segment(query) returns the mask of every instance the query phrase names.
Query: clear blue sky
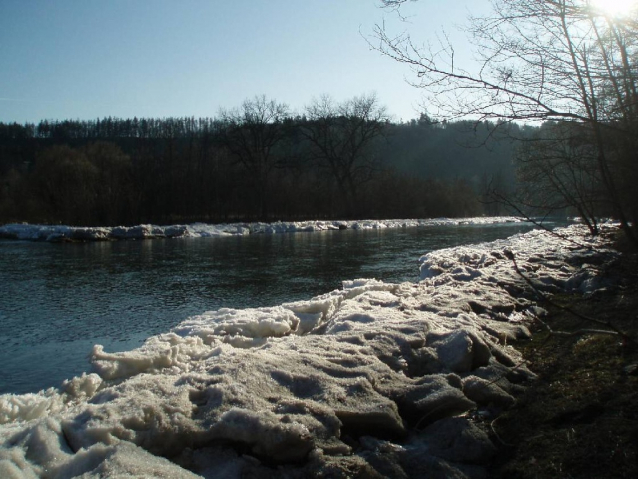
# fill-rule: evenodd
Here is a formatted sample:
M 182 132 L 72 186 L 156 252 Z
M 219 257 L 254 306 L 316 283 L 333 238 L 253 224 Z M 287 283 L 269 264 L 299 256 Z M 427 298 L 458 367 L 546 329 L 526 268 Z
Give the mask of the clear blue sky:
M 298 112 L 316 96 L 329 93 L 338 101 L 374 91 L 397 121 L 418 117 L 421 92 L 405 83 L 410 70 L 372 51 L 362 36 L 371 36 L 374 26 L 383 22 L 394 32 L 409 30 L 421 40 L 433 39 L 437 31 L 452 30 L 454 24 L 464 23 L 468 13 L 489 4 L 487 0 L 422 0 L 408 5 L 409 23 L 402 23 L 394 13 L 380 9 L 378 0 L 0 0 L 0 122 L 36 122 L 42 119 L 93 119 L 106 116 L 125 118 L 182 116 L 213 117 L 223 108 L 239 106 L 244 99 L 259 94 L 287 103 Z M 456 47 L 462 50 L 467 43 L 459 40 Z

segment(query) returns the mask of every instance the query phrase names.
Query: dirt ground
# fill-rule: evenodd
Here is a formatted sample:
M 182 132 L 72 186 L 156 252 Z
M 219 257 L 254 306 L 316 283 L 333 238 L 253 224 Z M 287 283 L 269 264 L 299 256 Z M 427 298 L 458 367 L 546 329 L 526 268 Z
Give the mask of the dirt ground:
M 638 254 L 617 244 L 623 253 L 621 258 L 603 271 L 616 284 L 587 298 L 580 295 L 564 295 L 552 298 L 555 304 L 542 304 L 549 312 L 544 325 L 538 325 L 530 342 L 517 345 L 528 361 L 528 367 L 539 376 L 519 398 L 512 409 L 490 424 L 494 441 L 501 449 L 498 459 L 491 467 L 490 478 L 638 478 Z M 586 321 L 563 309 L 565 307 L 587 316 L 610 322 L 629 337 L 581 333 L 581 329 L 602 329 L 601 325 Z M 571 335 L 549 333 L 547 326 L 555 332 L 572 333 Z

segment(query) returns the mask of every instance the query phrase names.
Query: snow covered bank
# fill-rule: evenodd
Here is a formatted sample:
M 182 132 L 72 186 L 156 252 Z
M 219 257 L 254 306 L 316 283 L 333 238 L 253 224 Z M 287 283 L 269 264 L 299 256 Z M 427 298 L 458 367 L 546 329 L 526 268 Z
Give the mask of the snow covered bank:
M 96 241 L 165 238 L 226 236 L 254 234 L 272 234 L 349 229 L 371 229 L 428 226 L 451 226 L 465 224 L 476 225 L 521 222 L 519 217 L 479 217 L 475 218 L 451 219 L 445 218 L 421 220 L 370 220 L 348 221 L 318 221 L 259 223 L 236 223 L 215 225 L 200 223 L 181 225 L 160 226 L 156 225 L 141 225 L 130 227 L 83 227 L 18 224 L 9 224 L 0 226 L 0 238 L 10 239 L 54 242 L 59 241 Z
M 368 279 L 344 282 L 343 288 L 312 299 L 268 308 L 224 309 L 189 318 L 168 333 L 149 338 L 142 347 L 123 353 L 109 353 L 95 345 L 92 355 L 94 373 L 67 381 L 62 387 L 33 394 L 0 396 L 0 477 L 102 477 L 127 474 L 137 477 L 399 477 L 482 477 L 484 465 L 497 451 L 475 418 L 490 417 L 512 404 L 517 393 L 532 376 L 511 343 L 529 336 L 528 326 L 542 310 L 533 304 L 528 286 L 515 272 L 504 251 L 513 251 L 521 269 L 546 291 L 575 290 L 591 292 L 598 287 L 595 265 L 614 252 L 603 251 L 598 239 L 585 238 L 583 227 L 574 226 L 561 230 L 580 245 L 537 230 L 502 241 L 436 251 L 421 258 L 421 283 L 388 284 Z M 587 246 L 598 245 L 597 253 Z

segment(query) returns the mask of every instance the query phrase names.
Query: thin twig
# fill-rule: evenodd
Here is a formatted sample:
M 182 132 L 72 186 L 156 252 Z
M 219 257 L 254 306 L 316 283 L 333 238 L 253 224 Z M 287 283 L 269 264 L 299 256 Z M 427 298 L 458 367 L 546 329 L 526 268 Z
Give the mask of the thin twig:
M 585 328 L 570 332 L 564 331 L 555 331 L 546 323 L 536 316 L 535 321 L 536 321 L 542 324 L 545 329 L 552 335 L 563 336 L 576 336 L 586 334 L 603 334 L 617 336 L 621 334 L 617 333 L 619 332 L 606 330 Z
M 501 444 L 510 447 L 514 447 L 514 445 L 505 441 L 501 437 L 496 431 L 494 426 L 496 422 L 505 416 L 502 415 L 497 416 L 494 420 L 490 422 L 490 428 L 495 437 L 496 437 Z
M 494 190 L 492 190 L 487 194 L 495 199 L 494 201 L 505 205 L 515 210 L 517 214 L 533 224 L 554 236 L 583 248 L 591 250 L 595 247 L 589 245 L 583 244 L 566 235 L 562 235 L 542 224 L 542 221 L 545 220 L 545 216 L 540 222 L 528 215 L 510 199 Z

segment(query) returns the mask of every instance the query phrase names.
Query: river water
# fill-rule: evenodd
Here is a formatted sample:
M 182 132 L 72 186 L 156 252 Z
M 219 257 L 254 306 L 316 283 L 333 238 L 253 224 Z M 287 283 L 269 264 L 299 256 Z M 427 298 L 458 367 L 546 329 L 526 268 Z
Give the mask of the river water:
M 529 230 L 532 226 L 523 222 L 483 226 L 458 226 L 339 231 L 205 238 L 59 244 L 12 241 L 0 241 L 0 393 L 23 393 L 60 385 L 63 380 L 90 370 L 88 356 L 94 344 L 101 344 L 110 352 L 136 348 L 149 336 L 167 331 L 187 317 L 223 307 L 235 308 L 272 306 L 291 301 L 302 300 L 340 288 L 342 279 L 374 278 L 389 282 L 418 281 L 418 258 L 429 251 L 446 247 L 494 240 Z

